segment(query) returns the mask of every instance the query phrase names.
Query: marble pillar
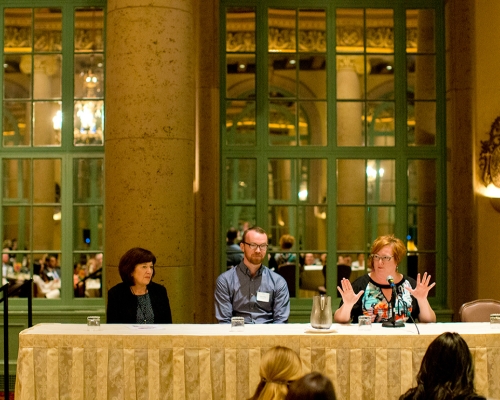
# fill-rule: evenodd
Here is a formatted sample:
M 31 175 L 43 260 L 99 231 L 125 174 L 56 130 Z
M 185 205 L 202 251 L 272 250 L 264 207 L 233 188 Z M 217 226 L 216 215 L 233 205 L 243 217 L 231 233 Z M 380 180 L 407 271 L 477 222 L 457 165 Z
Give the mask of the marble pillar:
M 194 200 L 193 187 L 195 160 L 195 106 L 194 33 L 193 0 L 109 0 L 107 10 L 106 112 L 105 137 L 105 239 L 106 281 L 108 289 L 120 281 L 117 267 L 121 255 L 130 248 L 138 246 L 151 250 L 157 257 L 155 282 L 163 284 L 168 290 L 174 323 L 190 323 L 194 317 L 193 297 L 194 285 Z

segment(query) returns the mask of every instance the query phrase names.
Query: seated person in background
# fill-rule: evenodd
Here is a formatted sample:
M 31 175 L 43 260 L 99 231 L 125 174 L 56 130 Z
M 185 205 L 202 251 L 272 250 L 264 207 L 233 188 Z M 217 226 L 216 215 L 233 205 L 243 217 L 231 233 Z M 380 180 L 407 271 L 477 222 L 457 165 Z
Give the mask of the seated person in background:
M 262 264 L 265 258 L 268 245 L 266 232 L 261 227 L 253 227 L 244 232 L 240 246 L 244 253 L 244 259 L 239 265 L 221 274 L 217 279 L 215 293 L 215 314 L 219 323 L 230 323 L 232 317 L 237 316 L 244 317 L 246 323 L 286 323 L 290 312 L 290 304 L 288 288 L 285 279 Z
M 357 258 L 357 260 L 352 262 L 351 267 L 352 270 L 355 271 L 359 270 L 363 270 L 365 269 L 364 254 L 362 253 L 358 253 Z
M 295 240 L 294 236 L 287 234 L 283 234 L 280 239 L 280 248 L 282 252 L 274 254 L 275 260 L 278 268 L 283 264 L 288 263 L 292 263 L 296 261 L 296 256 L 294 253 L 290 253 L 289 250 L 293 247 Z
M 243 259 L 243 252 L 238 244 L 235 243 L 238 233 L 235 228 L 231 228 L 227 231 L 226 240 L 226 246 L 227 268 L 238 265 Z
M 276 346 L 268 350 L 262 357 L 259 372 L 261 379 L 254 394 L 249 400 L 283 400 L 287 394 L 288 390 L 288 385 L 302 376 L 302 366 L 301 361 L 297 354 L 290 348 L 280 346 Z
M 421 366 L 417 376 L 417 386 L 408 390 L 406 393 L 400 396 L 399 400 L 439 400 L 443 399 L 478 400 L 486 398 L 476 394 L 474 387 L 474 368 L 471 353 L 467 344 L 463 338 L 457 333 L 445 332 L 437 337 L 429 346 L 422 360 Z
M 306 253 L 304 257 L 304 265 L 322 265 L 320 260 L 316 258 L 315 257 L 313 253 Z
M 335 311 L 334 318 L 335 322 L 342 323 L 350 322 L 351 318 L 353 323 L 357 323 L 359 315 L 366 315 L 371 317 L 372 322 L 382 322 L 390 320 L 393 311 L 389 305 L 394 291 L 388 283 L 388 277 L 391 276 L 396 286 L 397 297 L 395 303 L 396 312 L 395 320 L 407 321 L 409 312 L 414 319 L 418 318 L 420 322 L 436 322 L 436 316 L 429 303 L 427 297 L 429 291 L 436 283 L 429 284 L 431 276 L 424 273 L 422 279 L 418 273 L 416 281 L 398 272 L 396 268 L 406 253 L 406 248 L 403 242 L 392 235 L 378 237 L 374 242 L 371 249 L 370 262 L 371 272 L 358 278 L 352 283 L 347 279 L 342 279 L 341 284 L 338 289 L 342 297 L 339 309 Z
M 40 269 L 34 267 L 33 282 L 36 286 L 37 297 L 56 298 L 60 298 L 60 293 L 61 283 L 59 278 L 49 278 L 45 272 L 46 266 L 41 261 L 40 265 Z
M 153 253 L 148 250 L 139 247 L 128 250 L 121 258 L 118 266 L 119 274 L 123 281 L 111 288 L 108 292 L 107 319 L 107 323 L 153 324 L 163 324 L 172 323 L 171 312 L 166 287 L 151 281 L 155 274 L 154 267 L 156 262 L 156 258 Z
M 318 372 L 311 372 L 290 385 L 286 400 L 336 400 L 336 397 L 333 385 L 330 379 Z
M 58 267 L 58 262 L 57 255 L 51 254 L 53 255 L 48 256 L 48 261 L 46 258 L 45 268 L 45 272 L 47 276 L 50 279 L 60 279 L 61 277 L 61 269 L 59 265 Z

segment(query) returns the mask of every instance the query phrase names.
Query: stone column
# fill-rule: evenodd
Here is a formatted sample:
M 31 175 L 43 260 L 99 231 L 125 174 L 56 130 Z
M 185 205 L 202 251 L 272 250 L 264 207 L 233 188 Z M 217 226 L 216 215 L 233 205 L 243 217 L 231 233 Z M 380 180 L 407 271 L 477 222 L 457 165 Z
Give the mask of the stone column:
M 121 255 L 131 247 L 139 246 L 151 250 L 157 257 L 155 282 L 164 285 L 168 290 L 174 323 L 188 323 L 193 321 L 194 216 L 193 181 L 194 177 L 195 111 L 193 12 L 193 0 L 108 0 L 107 16 L 106 114 L 105 137 L 105 219 L 106 235 L 105 240 L 106 280 L 108 289 L 120 281 L 117 267 Z

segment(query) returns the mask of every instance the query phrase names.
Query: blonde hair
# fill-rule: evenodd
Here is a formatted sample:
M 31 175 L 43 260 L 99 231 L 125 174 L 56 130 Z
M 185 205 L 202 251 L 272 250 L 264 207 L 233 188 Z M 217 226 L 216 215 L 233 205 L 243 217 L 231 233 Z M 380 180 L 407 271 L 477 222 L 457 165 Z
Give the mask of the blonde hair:
M 295 238 L 291 235 L 287 234 L 285 234 L 281 236 L 280 241 L 280 247 L 283 249 L 291 249 L 293 246 L 295 242 Z
M 393 235 L 386 235 L 384 236 L 379 236 L 373 243 L 370 252 L 370 266 L 373 270 L 374 267 L 373 254 L 375 254 L 385 246 L 390 245 L 393 251 L 393 254 L 396 265 L 400 263 L 402 259 L 405 255 L 407 251 L 405 244 L 398 238 Z
M 280 346 L 276 346 L 268 350 L 262 357 L 260 365 L 260 375 L 261 379 L 251 400 L 281 400 L 285 398 L 288 392 L 288 384 L 302 377 L 302 365 L 299 357 L 292 349 Z

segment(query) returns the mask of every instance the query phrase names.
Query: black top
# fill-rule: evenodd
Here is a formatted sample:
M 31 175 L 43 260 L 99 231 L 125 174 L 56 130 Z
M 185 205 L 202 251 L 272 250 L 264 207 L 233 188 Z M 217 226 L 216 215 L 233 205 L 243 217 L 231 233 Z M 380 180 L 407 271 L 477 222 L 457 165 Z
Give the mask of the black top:
M 137 314 L 138 302 L 137 297 L 131 291 L 129 286 L 122 282 L 112 287 L 108 292 L 107 317 L 107 323 L 124 323 L 137 324 Z M 167 292 L 165 287 L 151 281 L 147 288 L 152 307 L 154 314 L 154 324 L 163 324 L 172 323 L 171 312 Z

